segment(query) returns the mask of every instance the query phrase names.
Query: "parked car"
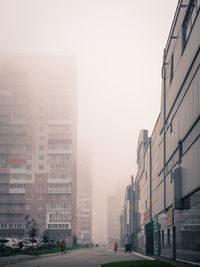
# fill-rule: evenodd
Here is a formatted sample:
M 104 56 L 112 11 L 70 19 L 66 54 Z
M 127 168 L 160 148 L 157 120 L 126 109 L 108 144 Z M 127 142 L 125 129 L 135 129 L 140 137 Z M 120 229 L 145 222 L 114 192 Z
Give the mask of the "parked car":
M 27 238 L 29 239 L 24 239 L 31 242 L 33 247 L 37 247 L 39 243 L 39 241 L 36 237 L 35 239 Z
M 28 240 L 20 240 L 17 245 L 17 249 L 21 251 L 24 250 L 33 250 L 34 248 L 32 243 Z
M 17 243 L 16 239 L 10 238 L 1 238 L 0 241 L 0 247 L 15 249 L 17 247 Z
M 41 249 L 50 248 L 52 248 L 53 247 L 51 243 L 49 242 L 45 242 L 42 240 L 38 243 L 37 248 Z

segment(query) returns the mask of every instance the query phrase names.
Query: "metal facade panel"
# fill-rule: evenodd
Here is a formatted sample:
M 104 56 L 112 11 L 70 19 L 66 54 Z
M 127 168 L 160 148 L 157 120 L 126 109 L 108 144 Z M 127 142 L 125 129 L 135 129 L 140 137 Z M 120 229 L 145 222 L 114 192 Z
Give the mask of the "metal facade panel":
M 198 139 L 192 146 L 188 151 L 183 157 L 181 167 L 182 165 L 182 197 L 186 196 L 188 194 L 195 189 L 200 186 L 200 138 L 198 138 Z
M 168 208 L 171 204 L 172 206 L 173 200 L 173 185 L 171 177 L 171 171 L 166 177 L 166 208 Z

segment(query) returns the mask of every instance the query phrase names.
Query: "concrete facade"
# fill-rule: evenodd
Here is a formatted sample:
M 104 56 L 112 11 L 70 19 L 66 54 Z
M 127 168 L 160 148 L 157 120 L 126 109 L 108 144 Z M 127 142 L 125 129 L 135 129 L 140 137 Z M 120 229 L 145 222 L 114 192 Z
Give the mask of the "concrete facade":
M 1 79 L 0 86 L 0 163 L 0 235 L 23 238 L 25 234 L 24 217 L 28 215 L 35 219 L 40 229 L 40 236 L 46 228 L 51 234 L 52 238 L 66 238 L 72 243 L 72 236 L 76 230 L 76 107 L 76 66 L 74 57 L 62 56 L 1 55 L 0 72 Z

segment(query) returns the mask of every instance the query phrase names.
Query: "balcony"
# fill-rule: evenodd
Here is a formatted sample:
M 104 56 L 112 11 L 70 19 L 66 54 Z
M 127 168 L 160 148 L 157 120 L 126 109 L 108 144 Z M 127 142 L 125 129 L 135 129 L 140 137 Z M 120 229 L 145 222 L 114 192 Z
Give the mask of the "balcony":
M 72 154 L 72 150 L 70 149 L 60 149 L 54 150 L 48 149 L 48 154 Z
M 10 174 L 25 174 L 26 173 L 26 169 L 24 168 L 10 168 Z
M 59 189 L 53 188 L 48 188 L 48 193 L 58 194 L 63 193 L 71 193 L 71 189 L 63 188 L 57 188 Z
M 25 188 L 9 188 L 9 194 L 25 194 Z
M 52 120 L 48 120 L 48 124 L 51 125 L 64 125 L 62 124 L 67 125 L 72 125 L 72 120 L 66 119 L 50 119 Z

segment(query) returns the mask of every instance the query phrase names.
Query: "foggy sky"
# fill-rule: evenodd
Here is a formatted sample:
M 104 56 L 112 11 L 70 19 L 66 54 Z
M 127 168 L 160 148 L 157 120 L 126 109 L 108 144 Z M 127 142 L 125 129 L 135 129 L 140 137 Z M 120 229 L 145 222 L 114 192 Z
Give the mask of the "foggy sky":
M 124 190 L 123 186 L 130 182 L 130 176 L 136 174 L 136 155 L 137 139 L 141 129 L 146 128 L 151 133 L 160 110 L 161 86 L 161 65 L 163 53 L 178 0 L 145 0 L 141 1 L 131 0 L 0 0 L 0 32 L 1 36 L 0 53 L 67 54 L 73 53 L 77 55 L 79 92 L 78 101 L 78 142 L 87 141 L 91 142 L 92 152 L 92 166 L 94 195 L 93 206 L 93 238 L 95 242 L 106 241 L 106 195 L 115 193 L 116 189 L 121 185 L 121 190 Z

